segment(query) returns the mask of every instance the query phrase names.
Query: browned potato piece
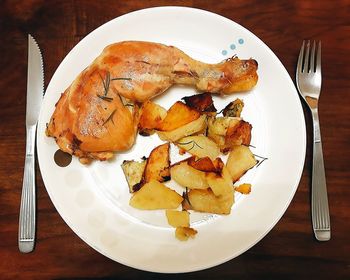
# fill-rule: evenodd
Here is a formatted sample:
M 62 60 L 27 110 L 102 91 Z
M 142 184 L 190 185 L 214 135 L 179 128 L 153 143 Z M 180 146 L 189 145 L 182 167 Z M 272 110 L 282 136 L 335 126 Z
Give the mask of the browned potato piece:
M 209 93 L 203 93 L 201 94 L 197 94 L 187 97 L 182 98 L 188 106 L 197 110 L 201 112 L 207 112 L 214 113 L 217 111 L 214 105 L 211 94 Z
M 237 181 L 245 172 L 251 168 L 256 165 L 257 162 L 253 154 L 247 146 L 239 145 L 241 146 L 234 146 L 230 153 L 227 161 L 226 164 L 228 170 L 231 175 L 232 179 L 233 182 Z
M 182 203 L 183 197 L 173 190 L 167 187 L 163 184 L 155 180 L 151 180 L 151 181 L 145 184 L 141 189 L 134 193 L 129 202 L 130 206 L 138 209 L 145 210 L 168 209 L 175 209 Z
M 225 147 L 225 140 L 227 131 L 230 126 L 234 126 L 235 124 L 239 123 L 240 119 L 239 118 L 225 117 L 219 117 L 215 118 L 209 118 L 208 123 L 208 127 L 207 136 L 215 142 L 220 148 L 222 151 Z
M 204 157 L 208 157 L 212 159 L 213 160 L 219 156 L 220 152 L 220 150 L 218 146 L 214 141 L 203 135 L 197 135 L 193 136 L 189 136 L 182 138 L 175 142 L 176 145 L 180 148 L 185 150 L 191 154 L 196 156 L 200 158 Z
M 127 160 L 123 162 L 121 166 L 127 181 L 129 188 L 129 192 L 131 193 L 138 190 L 138 186 L 140 183 L 142 179 L 142 175 L 143 175 L 146 164 L 146 160 L 144 160 L 140 162 L 132 160 Z
M 208 157 L 207 157 L 196 159 L 196 157 L 192 157 L 187 160 L 188 165 L 200 171 L 207 172 L 218 172 L 217 168 L 214 164 L 212 160 Z
M 185 211 L 181 211 L 169 209 L 168 210 L 167 208 L 166 213 L 167 220 L 169 224 L 170 225 L 176 228 L 177 227 L 189 227 L 190 224 L 189 219 L 189 212 Z
M 187 194 L 187 198 L 190 205 L 191 209 L 201 212 L 204 212 L 218 214 L 230 214 L 231 210 L 234 200 L 234 191 L 232 187 L 230 191 L 224 194 L 225 195 L 216 196 L 211 189 L 194 189 L 190 190 Z
M 156 180 L 162 182 L 166 181 L 170 179 L 170 173 L 169 169 L 170 163 L 170 155 L 169 157 L 170 143 L 165 143 L 153 149 L 147 161 L 144 172 L 143 177 L 143 184 L 152 180 Z
M 208 157 L 201 158 L 197 159 L 196 157 L 191 157 L 186 160 L 189 166 L 190 166 L 200 171 L 207 172 L 214 172 L 220 174 L 221 174 L 224 164 L 221 158 L 217 158 L 213 161 Z
M 251 191 L 251 184 L 250 184 L 245 183 L 240 185 L 236 187 L 235 186 L 235 190 L 243 194 L 249 194 Z
M 252 126 L 247 122 L 235 117 L 219 117 L 215 119 L 211 118 L 208 122 L 208 137 L 212 139 L 218 145 L 220 149 L 223 153 L 227 153 L 233 146 L 238 145 L 249 145 L 251 140 L 251 134 Z
M 190 188 L 205 189 L 209 187 L 208 182 L 207 184 L 206 176 L 205 172 L 199 171 L 188 165 L 186 161 L 184 161 L 179 164 L 173 165 L 170 169 L 171 178 L 180 185 L 184 187 Z
M 202 115 L 197 119 L 193 121 L 175 129 L 171 131 L 157 131 L 159 138 L 165 141 L 175 142 L 181 138 L 197 133 L 204 130 L 205 129 L 207 124 L 205 115 Z
M 197 233 L 197 230 L 194 229 L 189 227 L 177 227 L 175 233 L 176 238 L 181 241 L 186 241 L 190 238 L 194 238 Z
M 251 135 L 252 125 L 242 120 L 240 122 L 228 128 L 225 138 L 225 148 L 228 149 L 236 145 L 244 145 L 248 146 L 250 143 L 251 139 Z
M 151 101 L 147 101 L 143 103 L 143 104 L 140 111 L 140 117 L 138 126 L 140 135 L 149 135 L 154 132 L 153 131 L 154 129 L 158 127 L 165 117 L 166 117 L 167 113 L 166 109 L 155 103 Z
M 196 110 L 191 108 L 185 104 L 179 101 L 176 102 L 176 103 L 172 105 L 168 111 L 166 116 L 162 122 L 157 126 L 157 130 L 162 131 L 171 131 L 192 122 L 200 117 L 200 113 Z
M 234 117 L 240 117 L 244 106 L 244 102 L 240 99 L 237 98 L 237 99 L 232 102 L 231 102 L 224 108 L 223 112 L 223 116 Z

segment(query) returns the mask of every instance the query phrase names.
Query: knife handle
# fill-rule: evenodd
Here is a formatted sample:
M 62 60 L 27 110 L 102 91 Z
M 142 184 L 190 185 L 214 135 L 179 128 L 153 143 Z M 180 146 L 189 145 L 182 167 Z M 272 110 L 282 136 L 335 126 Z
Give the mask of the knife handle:
M 33 251 L 35 242 L 35 227 L 36 215 L 35 182 L 35 141 L 36 125 L 31 125 L 33 126 L 28 126 L 26 131 L 27 135 L 26 139 L 26 151 L 24 171 L 22 191 L 20 209 L 19 221 L 18 244 L 20 252 L 24 253 L 28 253 Z

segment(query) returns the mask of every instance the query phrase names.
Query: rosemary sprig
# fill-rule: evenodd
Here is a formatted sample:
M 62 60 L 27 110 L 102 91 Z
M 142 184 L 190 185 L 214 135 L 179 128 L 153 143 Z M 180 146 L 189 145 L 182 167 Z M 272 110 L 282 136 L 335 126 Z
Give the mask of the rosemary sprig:
M 188 196 L 188 187 L 186 187 L 184 193 L 183 191 L 183 196 L 184 200 L 188 203 L 191 208 L 192 206 Z
M 114 125 L 113 117 L 116 111 L 116 108 L 104 122 L 103 125 L 104 125 L 109 121 L 111 120 Z
M 103 100 L 108 102 L 112 102 L 113 100 L 113 98 L 105 96 L 104 96 L 97 94 L 97 98 L 98 97 Z
M 120 94 L 118 94 L 118 96 L 120 100 L 124 107 L 129 106 L 130 107 L 134 107 L 134 104 L 130 103 L 127 103 L 125 104 Z
M 263 160 L 258 160 L 257 165 L 256 163 L 256 167 L 259 167 L 264 161 L 268 159 L 269 158 L 261 156 L 254 154 L 253 153 L 254 156 L 259 158 Z
M 250 144 L 246 145 L 248 144 L 241 144 L 247 147 L 256 148 L 256 146 Z
M 132 78 L 120 77 L 115 77 L 117 78 L 112 78 L 111 81 L 120 80 L 132 80 Z
M 219 114 L 223 113 L 223 112 L 225 108 L 222 109 L 218 112 L 217 113 L 218 116 Z
M 110 80 L 110 74 L 108 71 L 106 74 L 106 79 L 105 81 L 99 72 L 99 75 L 102 81 L 104 89 L 104 96 L 107 96 L 109 88 Z
M 148 65 L 152 64 L 148 62 L 143 60 L 136 60 L 136 62 L 143 63 Z
M 176 144 L 181 145 L 187 145 L 192 143 L 193 144 L 192 146 L 188 151 L 192 150 L 195 146 L 200 147 L 198 148 L 203 149 L 201 146 L 194 141 L 190 141 L 188 142 L 182 142 L 184 143 L 179 142 L 175 142 Z
M 133 80 L 130 78 L 123 77 L 119 77 L 111 78 L 110 76 L 110 72 L 108 71 L 107 70 L 105 79 L 104 80 L 100 73 L 99 74 L 100 77 L 102 81 L 104 89 L 104 96 L 107 96 L 109 90 L 110 84 L 111 81 L 124 80 Z

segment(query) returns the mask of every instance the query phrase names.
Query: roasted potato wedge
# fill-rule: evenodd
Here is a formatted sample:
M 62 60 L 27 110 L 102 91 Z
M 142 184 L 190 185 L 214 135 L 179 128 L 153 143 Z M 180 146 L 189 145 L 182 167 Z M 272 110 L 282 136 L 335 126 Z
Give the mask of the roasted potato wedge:
M 233 126 L 236 124 L 238 124 L 241 119 L 240 118 L 230 117 L 217 117 L 215 118 L 211 117 L 208 122 L 208 136 L 211 137 L 209 136 L 213 134 L 217 135 L 226 136 L 226 135 L 228 128 Z
M 194 238 L 197 233 L 197 230 L 194 229 L 189 227 L 177 227 L 175 233 L 176 238 L 181 241 L 186 241 L 190 238 Z
M 190 225 L 189 212 L 185 211 L 181 211 L 169 209 L 166 210 L 166 215 L 168 223 L 173 227 L 189 227 Z
M 173 190 L 167 187 L 163 184 L 155 180 L 151 180 L 151 181 L 143 185 L 141 189 L 134 193 L 129 202 L 130 206 L 138 209 L 145 210 L 168 209 L 175 209 L 182 203 L 183 197 Z
M 221 172 L 219 171 L 217 166 L 215 166 L 214 162 L 208 157 L 199 158 L 197 159 L 196 157 L 192 157 L 187 160 L 187 164 L 192 167 L 200 171 L 207 172 L 216 172 L 214 173 Z
M 211 189 L 194 189 L 190 190 L 187 194 L 188 203 L 192 209 L 200 212 L 204 212 L 218 214 L 230 214 L 231 210 L 234 200 L 234 190 L 235 189 L 231 188 L 230 192 L 225 193 L 224 195 L 216 196 Z
M 229 127 L 226 134 L 225 139 L 225 149 L 229 149 L 234 146 L 239 145 L 244 145 L 248 146 L 250 143 L 251 139 L 251 135 L 252 125 L 247 122 L 242 120 L 235 125 Z
M 162 131 L 172 131 L 176 129 L 194 121 L 200 117 L 200 112 L 194 109 L 179 101 L 178 101 L 172 105 L 168 111 L 166 116 L 161 123 L 157 126 L 157 130 Z
M 244 121 L 239 118 L 235 117 L 220 117 L 215 119 L 211 117 L 208 122 L 208 137 L 212 139 L 218 145 L 220 149 L 223 153 L 227 153 L 233 146 L 240 145 L 249 145 L 251 140 L 251 134 L 252 126 L 248 122 Z
M 170 179 L 170 173 L 169 169 L 170 165 L 170 157 L 169 153 L 170 147 L 170 143 L 166 143 L 156 147 L 152 150 L 148 159 L 147 160 L 146 165 L 144 171 L 142 182 L 146 183 L 152 180 L 156 180 L 160 182 L 166 181 Z
M 121 166 L 127 181 L 129 188 L 129 192 L 132 193 L 138 190 L 138 189 L 140 185 L 146 164 L 146 160 L 144 160 L 140 162 L 132 160 L 128 160 L 123 162 Z
M 173 165 L 170 169 L 171 178 L 181 186 L 193 189 L 193 188 L 200 189 L 205 189 L 209 187 L 208 182 L 207 184 L 206 176 L 205 172 L 199 171 L 188 165 L 186 161 L 184 161 L 177 164 Z
M 204 157 L 208 157 L 213 160 L 219 156 L 220 152 L 220 150 L 218 146 L 214 141 L 203 135 L 196 135 L 194 136 L 189 136 L 182 138 L 175 142 L 175 143 L 179 148 L 183 149 L 191 154 L 196 156 L 200 158 Z
M 226 161 L 226 166 L 231 176 L 233 182 L 237 181 L 245 172 L 256 165 L 257 161 L 248 146 L 240 145 L 241 146 L 236 146 L 230 151 L 227 162 Z
M 231 177 L 226 167 L 224 166 L 221 174 L 209 172 L 210 173 L 206 173 L 206 177 L 208 184 L 210 188 L 213 192 L 215 196 L 220 196 L 225 195 L 228 193 L 232 193 L 232 189 L 233 187 Z
M 251 191 L 251 184 L 243 183 L 245 184 L 242 184 L 238 186 L 237 185 L 234 189 L 238 192 L 242 193 L 243 194 L 249 194 Z
M 201 93 L 203 94 L 198 94 L 187 97 L 182 98 L 188 106 L 197 110 L 200 112 L 210 113 L 214 113 L 217 111 L 214 105 L 212 97 L 210 93 Z
M 218 145 L 221 150 L 225 147 L 225 139 L 228 128 L 234 124 L 235 123 L 237 123 L 241 120 L 237 118 L 225 117 L 219 117 L 215 118 L 211 117 L 210 119 L 209 117 L 208 123 L 207 136 L 211 139 Z
M 159 105 L 151 101 L 147 101 L 142 104 L 140 111 L 140 117 L 138 126 L 140 135 L 149 135 L 153 133 L 155 128 L 159 127 L 161 123 L 165 118 L 167 114 L 167 110 Z
M 222 173 L 222 169 L 224 165 L 224 164 L 221 158 L 219 157 L 212 161 L 209 157 L 199 158 L 193 156 L 187 159 L 186 158 L 186 162 L 192 167 L 200 171 L 207 172 L 212 172 L 220 174 Z
M 182 138 L 199 132 L 200 131 L 204 130 L 206 127 L 207 123 L 206 119 L 207 119 L 206 115 L 201 115 L 201 116 L 193 121 L 175 129 L 171 131 L 157 131 L 159 138 L 164 141 L 176 142 L 178 140 Z

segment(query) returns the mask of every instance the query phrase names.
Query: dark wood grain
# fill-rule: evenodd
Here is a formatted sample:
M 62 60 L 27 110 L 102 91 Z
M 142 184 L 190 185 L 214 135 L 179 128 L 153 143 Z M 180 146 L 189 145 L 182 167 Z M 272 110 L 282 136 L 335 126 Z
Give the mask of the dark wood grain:
M 69 51 L 87 34 L 102 24 L 123 14 L 146 7 L 169 5 L 168 1 L 47 1 L 41 0 L 19 1 L 1 1 L 0 14 L 0 120 L 0 220 L 0 278 L 19 279 L 113 278 L 120 279 L 217 279 L 264 278 L 289 279 L 350 279 L 350 170 L 348 162 L 350 155 L 350 1 L 257 1 L 250 0 L 194 1 L 172 1 L 171 4 L 201 8 L 220 14 L 241 24 L 256 34 L 273 50 L 283 63 L 293 79 L 298 52 L 302 39 L 311 37 L 323 41 L 323 86 L 320 104 L 320 115 L 332 227 L 332 238 L 329 242 L 319 243 L 313 238 L 310 215 L 311 142 L 308 141 L 307 152 L 304 171 L 295 197 L 283 217 L 264 239 L 244 254 L 224 264 L 204 271 L 179 275 L 154 274 L 140 271 L 118 264 L 99 254 L 78 238 L 59 216 L 49 198 L 38 170 L 37 174 L 38 238 L 35 252 L 28 255 L 20 254 L 17 248 L 18 215 L 23 171 L 25 140 L 25 106 L 27 54 L 27 34 L 31 33 L 37 40 L 42 49 L 45 65 L 45 87 L 48 84 L 56 68 Z M 311 137 L 310 113 L 306 110 L 308 136 Z

